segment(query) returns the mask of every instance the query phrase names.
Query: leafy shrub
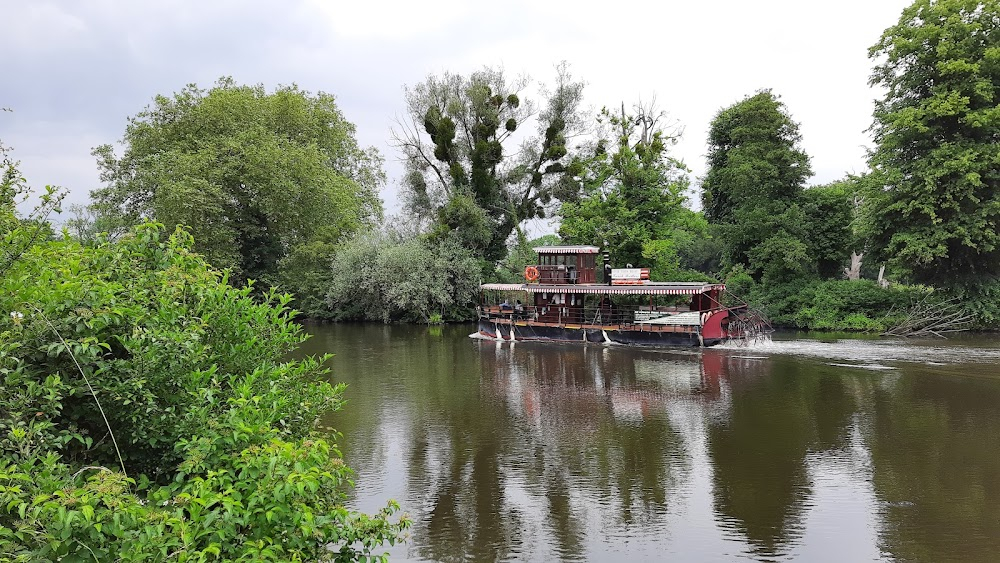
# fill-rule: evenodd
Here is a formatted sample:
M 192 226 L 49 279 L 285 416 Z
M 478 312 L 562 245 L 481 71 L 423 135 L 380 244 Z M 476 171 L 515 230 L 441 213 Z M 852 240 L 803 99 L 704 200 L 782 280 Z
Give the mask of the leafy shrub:
M 944 289 L 942 293 L 942 299 L 955 299 L 961 306 L 964 312 L 971 314 L 975 319 L 975 327 L 979 329 L 996 330 L 1000 329 L 1000 280 L 987 278 L 980 280 L 974 284 L 958 285 Z
M 473 307 L 483 269 L 481 262 L 474 257 L 470 251 L 447 239 L 435 242 L 419 237 L 405 238 L 397 233 L 376 233 L 358 236 L 344 245 L 334 257 L 327 303 L 333 317 L 338 320 L 361 320 L 427 322 L 434 313 L 446 320 L 466 320 L 474 317 Z
M 756 285 L 754 280 L 745 267 L 741 265 L 737 265 L 731 269 L 725 277 L 725 283 L 727 287 L 727 292 L 735 296 L 743 298 L 749 297 Z
M 270 292 L 253 300 L 250 287 L 234 288 L 192 251 L 191 236 L 179 229 L 168 237 L 161 225 L 146 224 L 118 243 L 105 242 L 86 248 L 67 240 L 35 245 L 0 275 L 0 331 L 0 518 L 0 561 L 74 560 L 177 561 L 232 560 L 348 560 L 366 556 L 384 542 L 394 542 L 409 523 L 405 518 L 391 521 L 395 503 L 372 517 L 354 513 L 342 506 L 350 475 L 334 446 L 313 432 L 318 416 L 340 405 L 343 387 L 328 384 L 322 358 L 291 362 L 282 359 L 305 338 L 287 306 L 291 297 Z
M 930 289 L 920 286 L 905 286 L 899 285 L 883 288 L 872 280 L 826 280 L 795 279 L 783 284 L 747 284 L 745 278 L 735 277 L 738 284 L 750 286 L 750 302 L 762 308 L 776 326 L 821 330 L 882 332 L 899 320 L 912 305 L 929 294 Z

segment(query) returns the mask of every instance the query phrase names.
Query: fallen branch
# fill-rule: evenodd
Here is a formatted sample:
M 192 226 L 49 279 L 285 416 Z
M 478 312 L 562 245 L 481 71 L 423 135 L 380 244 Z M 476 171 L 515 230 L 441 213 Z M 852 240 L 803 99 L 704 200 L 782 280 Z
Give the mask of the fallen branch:
M 935 303 L 928 302 L 929 297 L 925 297 L 910 308 L 903 320 L 885 331 L 882 335 L 902 337 L 935 336 L 941 338 L 946 338 L 945 334 L 969 330 L 974 320 L 974 316 L 962 309 L 957 298 Z M 890 311 L 887 317 L 891 317 L 894 311 Z

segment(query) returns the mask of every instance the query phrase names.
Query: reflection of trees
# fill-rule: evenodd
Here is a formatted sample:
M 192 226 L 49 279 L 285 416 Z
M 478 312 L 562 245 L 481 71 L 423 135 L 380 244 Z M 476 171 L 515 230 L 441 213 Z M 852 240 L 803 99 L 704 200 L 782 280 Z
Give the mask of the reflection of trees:
M 368 371 L 350 375 L 347 408 L 331 420 L 347 436 L 346 453 L 364 478 L 393 463 L 407 480 L 405 497 L 399 499 L 415 520 L 410 549 L 423 558 L 438 560 L 496 560 L 523 554 L 536 557 L 585 558 L 585 539 L 593 535 L 587 511 L 597 506 L 604 528 L 627 528 L 657 522 L 667 510 L 672 487 L 688 469 L 684 443 L 667 421 L 667 401 L 678 399 L 676 390 L 665 390 L 663 382 L 636 378 L 636 366 L 642 359 L 655 367 L 664 354 L 579 345 L 496 344 L 462 339 L 448 332 L 461 329 L 446 326 L 439 342 L 420 327 L 377 327 L 365 325 L 336 328 L 335 368 Z M 350 443 L 385 444 L 387 431 L 405 433 L 403 455 L 397 459 L 390 451 L 374 452 L 365 460 L 351 455 Z M 699 355 L 670 358 L 674 369 L 700 382 Z M 717 398 L 717 379 L 712 393 L 696 388 L 697 401 Z M 311 342 L 315 350 L 331 351 L 330 342 Z M 391 388 L 391 396 L 374 391 Z M 384 378 L 375 387 L 370 378 Z
M 744 363 L 730 379 L 732 398 L 729 418 L 723 423 L 714 424 L 709 431 L 709 451 L 714 463 L 715 497 L 716 508 L 723 519 L 747 537 L 754 551 L 768 555 L 778 554 L 793 538 L 810 486 L 805 463 L 807 452 L 844 447 L 855 406 L 841 378 L 830 369 L 811 366 L 806 370 L 801 362 L 779 357 L 768 361 Z
M 913 367 L 894 374 L 864 372 L 779 356 L 748 360 L 743 353 L 714 349 L 691 355 L 631 348 L 527 343 L 497 345 L 465 339 L 465 327 L 446 327 L 436 337 L 422 327 L 344 325 L 323 328 L 309 344 L 315 352 L 335 351 L 334 378 L 349 381 L 348 406 L 331 420 L 346 435 L 346 457 L 359 471 L 359 486 L 381 492 L 358 495 L 362 510 L 377 510 L 385 497 L 395 495 L 416 522 L 408 548 L 415 556 L 435 560 L 591 558 L 598 534 L 636 538 L 636 530 L 656 533 L 686 510 L 675 491 L 694 482 L 688 440 L 698 446 L 697 468 L 711 465 L 715 519 L 724 525 L 724 540 L 744 537 L 762 559 L 796 553 L 795 543 L 807 504 L 815 500 L 809 480 L 816 452 L 832 452 L 841 461 L 863 443 L 872 453 L 869 467 L 851 466 L 855 479 L 871 479 L 882 506 L 881 547 L 898 560 L 982 560 L 1000 551 L 1000 391 L 995 381 L 939 376 Z
M 410 548 L 424 558 L 442 561 L 503 559 L 519 546 L 518 532 L 523 528 L 517 509 L 505 501 L 504 459 L 517 439 L 501 402 L 484 400 L 479 393 L 479 361 L 476 343 L 464 338 L 463 327 L 446 327 L 435 335 L 423 327 L 403 326 L 348 325 L 329 327 L 318 334 L 329 334 L 328 342 L 308 342 L 316 350 L 336 352 L 334 378 L 348 381 L 348 407 L 333 417 L 332 423 L 348 437 L 345 452 L 364 480 L 378 475 L 385 466 L 393 466 L 388 472 L 406 478 L 404 497 L 397 498 L 414 519 Z M 394 439 L 402 443 L 402 455 L 377 450 Z M 363 444 L 357 451 L 374 451 L 368 458 L 352 455 L 351 444 Z
M 580 503 L 617 507 L 612 514 L 602 513 L 604 527 L 624 527 L 650 522 L 666 512 L 669 491 L 686 462 L 683 443 L 666 419 L 666 399 L 655 385 L 638 381 L 635 374 L 636 351 L 622 352 L 601 347 L 576 345 L 564 346 L 518 344 L 513 350 L 505 347 L 499 357 L 486 347 L 482 355 L 484 383 L 504 397 L 512 415 L 534 423 L 534 429 L 514 445 L 513 457 L 527 456 L 535 461 L 518 474 L 530 487 L 541 489 L 548 503 L 549 514 L 542 520 L 553 536 L 560 556 L 583 556 L 581 543 L 585 533 Z M 688 358 L 688 371 L 699 372 L 698 357 Z M 584 497 L 582 501 L 572 502 L 573 494 Z
M 872 422 L 866 429 L 865 438 L 871 452 L 874 484 L 878 496 L 884 503 L 885 528 L 882 535 L 882 548 L 901 561 L 995 561 L 1000 551 L 1000 411 L 1000 396 L 995 379 L 981 379 L 931 374 L 920 368 L 911 368 L 894 381 L 894 385 L 875 389 Z

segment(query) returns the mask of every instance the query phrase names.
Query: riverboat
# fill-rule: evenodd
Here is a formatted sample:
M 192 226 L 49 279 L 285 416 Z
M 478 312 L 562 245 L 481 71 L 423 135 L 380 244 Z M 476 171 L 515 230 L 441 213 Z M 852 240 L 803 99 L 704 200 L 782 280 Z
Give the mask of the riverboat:
M 725 284 L 700 282 L 651 282 L 647 268 L 611 268 L 608 254 L 604 253 L 604 280 L 599 284 L 596 265 L 600 247 L 582 246 L 548 246 L 535 248 L 538 264 L 525 267 L 526 284 L 482 284 L 478 314 L 478 336 L 507 341 L 543 340 L 661 346 L 713 346 L 732 338 L 745 338 L 756 329 L 756 324 L 745 303 L 728 306 L 723 303 Z

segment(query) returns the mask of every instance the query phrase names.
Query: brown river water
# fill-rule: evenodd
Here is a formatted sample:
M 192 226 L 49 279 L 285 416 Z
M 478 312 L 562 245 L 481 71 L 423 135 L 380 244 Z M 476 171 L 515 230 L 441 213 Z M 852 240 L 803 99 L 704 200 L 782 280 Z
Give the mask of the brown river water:
M 772 341 L 744 347 L 729 345 L 702 350 L 640 348 L 574 343 L 500 343 L 469 338 L 473 325 L 429 327 L 348 324 L 307 326 L 313 337 L 302 346 L 305 354 L 333 353 L 333 381 L 348 383 L 346 407 L 326 421 L 343 434 L 338 444 L 356 473 L 350 506 L 373 513 L 394 497 L 414 521 L 407 543 L 387 548 L 393 561 L 1000 561 L 1000 335 L 913 341 L 806 335 L 776 335 Z

